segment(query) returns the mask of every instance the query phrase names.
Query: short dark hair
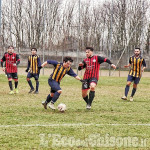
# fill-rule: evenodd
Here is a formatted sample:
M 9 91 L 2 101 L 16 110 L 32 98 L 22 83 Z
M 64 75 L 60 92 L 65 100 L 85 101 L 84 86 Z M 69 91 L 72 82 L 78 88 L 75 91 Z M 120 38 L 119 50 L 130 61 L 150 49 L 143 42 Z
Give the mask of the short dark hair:
M 11 47 L 14 49 L 15 48 L 11 45 L 7 47 L 9 48 L 8 49 Z
M 86 51 L 87 49 L 91 49 L 89 50 L 92 51 L 94 50 L 93 47 L 86 47 Z
M 33 50 L 37 51 L 37 49 L 35 48 L 31 48 L 31 52 Z
M 68 61 L 73 62 L 73 59 L 69 56 L 65 56 L 67 57 L 64 57 L 63 61 L 66 62 Z
M 137 47 L 134 49 L 138 49 L 141 50 L 139 49 L 141 48 Z

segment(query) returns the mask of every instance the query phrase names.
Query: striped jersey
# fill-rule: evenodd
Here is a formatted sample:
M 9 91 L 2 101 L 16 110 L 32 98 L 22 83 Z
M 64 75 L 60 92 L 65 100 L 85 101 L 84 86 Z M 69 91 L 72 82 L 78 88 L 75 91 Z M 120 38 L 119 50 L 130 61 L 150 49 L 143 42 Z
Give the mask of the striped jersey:
M 129 60 L 129 64 L 131 64 L 131 68 L 129 72 L 129 76 L 130 75 L 134 77 L 141 77 L 141 68 L 143 64 L 143 67 L 146 67 L 146 64 L 144 59 L 140 56 L 139 57 L 131 56 Z
M 40 57 L 37 55 L 30 55 L 28 58 L 28 67 L 27 68 L 29 69 L 30 73 L 37 74 L 39 73 L 39 71 L 38 67 L 42 65 L 41 64 Z
M 19 60 L 20 62 L 19 55 L 15 53 L 10 53 L 6 52 L 1 60 L 2 64 L 5 60 L 6 72 L 7 73 L 17 73 L 17 65 L 16 65 Z
M 65 68 L 63 67 L 63 63 L 60 63 L 56 61 L 52 60 L 48 60 L 47 62 L 48 64 L 52 64 L 54 67 L 53 73 L 50 75 L 50 78 L 54 80 L 59 83 L 60 83 L 60 82 L 65 75 L 67 74 L 71 76 L 76 77 L 77 76 L 74 72 L 71 67 L 67 68 Z
M 84 79 L 96 78 L 98 81 L 99 77 L 99 74 L 100 64 L 104 62 L 106 62 L 110 64 L 112 64 L 109 59 L 99 56 L 95 55 L 91 57 L 89 57 L 84 59 L 82 63 L 84 64 L 83 67 L 81 67 L 79 66 L 78 70 L 83 70 L 81 69 L 85 68 L 85 71 L 83 79 Z

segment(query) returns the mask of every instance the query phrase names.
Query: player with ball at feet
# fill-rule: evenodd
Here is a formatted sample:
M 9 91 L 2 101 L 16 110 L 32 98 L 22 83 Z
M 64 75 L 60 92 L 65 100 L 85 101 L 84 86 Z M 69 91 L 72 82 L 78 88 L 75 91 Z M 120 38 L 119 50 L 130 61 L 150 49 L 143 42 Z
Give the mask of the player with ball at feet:
M 87 109 L 91 109 L 91 105 L 93 100 L 95 96 L 95 90 L 99 77 L 99 72 L 100 64 L 104 62 L 106 62 L 111 65 L 112 68 L 115 69 L 116 69 L 116 66 L 113 64 L 112 63 L 109 59 L 99 56 L 95 55 L 93 55 L 93 50 L 95 50 L 91 47 L 86 47 L 85 53 L 86 51 L 86 57 L 88 58 L 86 58 L 80 63 L 79 64 L 78 70 L 81 70 L 85 68 L 84 78 L 83 76 L 83 78 L 85 82 L 82 83 L 82 96 L 85 101 L 87 105 L 86 107 Z M 88 91 L 90 88 L 89 97 L 88 95 Z
M 47 105 L 50 101 L 50 104 L 48 106 L 50 108 L 54 110 L 55 110 L 55 106 L 54 105 L 57 100 L 62 92 L 62 90 L 60 86 L 60 82 L 65 75 L 67 74 L 82 82 L 83 80 L 78 76 L 74 72 L 71 67 L 71 65 L 73 61 L 74 60 L 70 57 L 66 57 L 63 59 L 63 63 L 59 63 L 59 62 L 53 60 L 49 60 L 43 63 L 39 68 L 40 69 L 46 65 L 48 64 L 52 64 L 54 67 L 53 73 L 50 76 L 48 80 L 48 83 L 51 88 L 51 92 L 52 93 L 48 94 L 46 101 L 42 102 L 43 105 L 46 110 L 47 108 Z

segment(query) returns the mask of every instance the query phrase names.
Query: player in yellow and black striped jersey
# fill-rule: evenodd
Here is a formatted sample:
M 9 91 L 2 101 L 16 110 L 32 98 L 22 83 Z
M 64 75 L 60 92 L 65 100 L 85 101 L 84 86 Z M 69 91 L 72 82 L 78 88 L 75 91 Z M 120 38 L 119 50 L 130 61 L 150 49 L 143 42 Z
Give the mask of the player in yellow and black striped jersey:
M 26 71 L 27 72 L 28 72 L 27 76 L 27 80 L 30 87 L 31 88 L 29 92 L 30 93 L 34 91 L 34 88 L 30 79 L 30 78 L 34 77 L 34 78 L 36 82 L 36 89 L 34 93 L 37 94 L 38 94 L 39 82 L 38 80 L 40 71 L 38 68 L 38 67 L 42 65 L 41 64 L 40 57 L 35 53 L 37 53 L 37 49 L 36 48 L 32 48 L 31 51 L 32 54 L 28 57 L 28 65 Z
M 48 95 L 46 101 L 42 102 L 42 105 L 43 103 L 45 109 L 47 109 L 47 105 L 51 100 L 51 104 L 50 102 L 49 106 L 51 109 L 55 109 L 54 104 L 56 102 L 60 95 L 62 91 L 61 87 L 60 86 L 60 82 L 65 75 L 67 74 L 82 82 L 83 82 L 80 77 L 75 74 L 71 67 L 71 65 L 73 61 L 71 57 L 65 57 L 63 61 L 63 63 L 59 63 L 59 62 L 53 60 L 49 60 L 43 63 L 40 68 L 41 68 L 48 64 L 52 64 L 54 67 L 53 73 L 51 74 L 49 79 L 48 80 L 49 85 L 51 88 L 51 94 Z
M 135 48 L 134 52 L 134 56 L 131 56 L 129 60 L 129 64 L 124 66 L 125 68 L 130 67 L 131 67 L 128 75 L 127 82 L 125 89 L 125 94 L 122 98 L 123 100 L 127 100 L 127 96 L 129 91 L 129 86 L 130 88 L 131 82 L 133 82 L 134 80 L 132 92 L 130 97 L 130 101 L 133 101 L 133 97 L 135 93 L 137 88 L 137 84 L 138 84 L 141 78 L 142 74 L 142 73 L 146 67 L 146 63 L 144 59 L 144 57 L 143 59 L 140 55 L 140 48 Z

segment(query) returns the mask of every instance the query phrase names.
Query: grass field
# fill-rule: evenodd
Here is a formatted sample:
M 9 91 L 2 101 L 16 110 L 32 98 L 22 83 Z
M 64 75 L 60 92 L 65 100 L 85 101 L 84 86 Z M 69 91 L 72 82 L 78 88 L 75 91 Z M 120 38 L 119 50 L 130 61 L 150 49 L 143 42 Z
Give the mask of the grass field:
M 17 95 L 8 95 L 9 89 L 7 79 L 4 75 L 0 75 L 0 133 L 0 149 L 13 149 L 17 150 L 24 149 L 73 149 L 150 149 L 150 93 L 149 95 L 150 87 L 150 78 L 142 78 L 133 102 L 123 101 L 119 98 L 124 95 L 124 90 L 126 82 L 126 78 L 110 77 L 100 77 L 98 85 L 96 89 L 96 96 L 93 103 L 91 111 L 86 110 L 85 103 L 81 97 L 81 83 L 73 78 L 66 76 L 61 83 L 62 93 L 56 104 L 57 105 L 62 102 L 66 104 L 68 109 L 64 114 L 57 111 L 53 111 L 49 109 L 45 110 L 41 104 L 41 103 L 47 96 L 50 90 L 47 81 L 49 76 L 40 76 L 40 87 L 38 95 L 28 94 L 29 88 L 25 76 L 19 76 L 19 89 L 20 93 Z M 32 78 L 33 84 L 35 84 L 34 80 Z M 132 88 L 130 88 L 130 94 Z

